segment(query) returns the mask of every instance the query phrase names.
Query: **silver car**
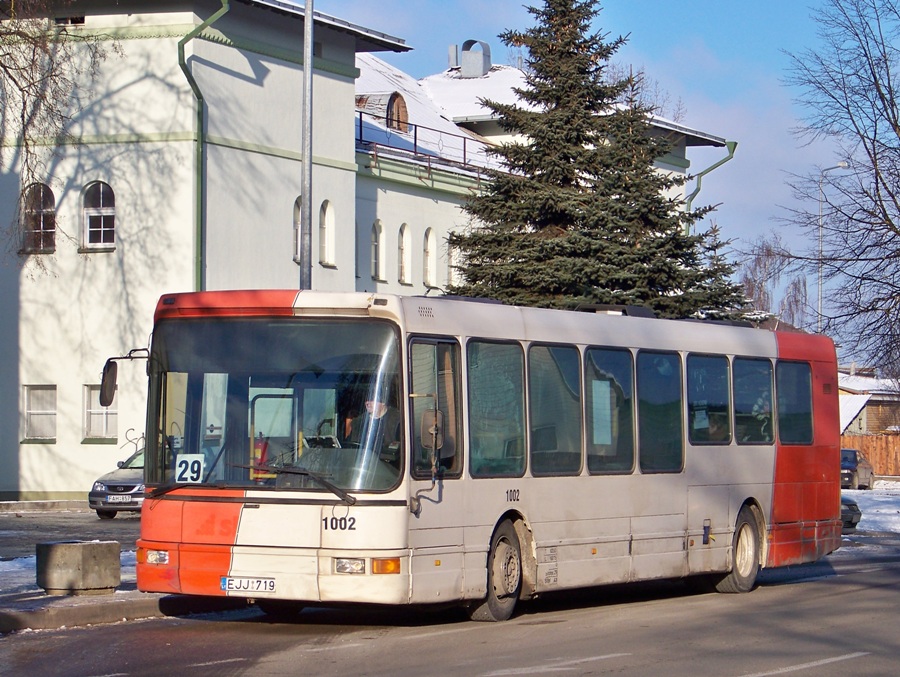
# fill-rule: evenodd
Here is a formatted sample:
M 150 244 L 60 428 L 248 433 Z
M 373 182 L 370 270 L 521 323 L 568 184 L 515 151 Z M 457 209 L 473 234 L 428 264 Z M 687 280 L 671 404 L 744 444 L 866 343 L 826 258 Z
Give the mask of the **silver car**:
M 111 519 L 115 517 L 118 511 L 140 511 L 144 497 L 144 449 L 141 448 L 124 461 L 118 461 L 117 469 L 100 477 L 94 484 L 89 494 L 89 507 L 97 512 L 98 517 L 102 519 Z

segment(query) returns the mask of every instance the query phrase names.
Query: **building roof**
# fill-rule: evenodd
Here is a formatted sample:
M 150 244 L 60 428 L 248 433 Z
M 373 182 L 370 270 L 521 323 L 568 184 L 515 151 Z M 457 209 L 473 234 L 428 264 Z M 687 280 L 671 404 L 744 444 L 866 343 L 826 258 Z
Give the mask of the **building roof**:
M 357 25 L 347 21 L 318 11 L 314 11 L 315 23 L 327 26 L 334 30 L 352 35 L 356 41 L 355 52 L 405 52 L 412 49 L 403 39 Z M 297 4 L 291 0 L 242 0 L 243 2 L 291 15 L 301 17 L 305 16 L 305 7 Z
M 523 105 L 514 89 L 525 87 L 525 74 L 521 69 L 505 65 L 491 65 L 488 71 L 479 77 L 464 77 L 461 68 L 450 68 L 440 73 L 425 77 L 420 82 L 429 96 L 445 113 L 449 119 L 458 124 L 484 123 L 495 120 L 496 116 L 480 103 L 480 99 L 489 99 L 499 103 Z M 683 135 L 687 146 L 725 147 L 726 139 L 682 125 L 658 116 L 651 116 L 651 122 L 654 127 Z
M 838 379 L 839 389 L 846 391 L 852 394 L 864 394 L 890 396 L 893 398 L 900 396 L 900 384 L 897 380 L 873 377 L 856 374 L 847 374 L 838 372 Z
M 871 397 L 869 394 L 856 394 L 852 395 L 840 395 L 839 400 L 840 430 L 842 434 L 853 421 L 860 413 L 866 405 Z
M 362 115 L 362 130 L 357 126 L 357 140 L 361 138 L 368 144 L 379 144 L 394 150 L 425 155 L 467 165 L 472 164 L 478 167 L 497 166 L 497 161 L 485 154 L 487 144 L 477 136 L 466 131 L 449 119 L 430 97 L 421 83 L 402 71 L 371 54 L 359 53 L 356 58 L 356 64 L 360 74 L 356 81 L 357 109 L 365 111 L 365 107 L 360 103 L 365 97 L 397 92 L 405 101 L 410 127 L 406 132 L 388 128 L 384 119 L 373 111 L 371 115 Z

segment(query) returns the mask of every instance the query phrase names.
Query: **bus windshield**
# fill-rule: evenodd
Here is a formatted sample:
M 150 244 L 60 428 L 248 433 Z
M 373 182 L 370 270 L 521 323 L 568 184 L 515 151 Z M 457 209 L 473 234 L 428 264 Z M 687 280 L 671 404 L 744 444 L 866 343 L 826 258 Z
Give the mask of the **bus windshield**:
M 184 485 L 326 491 L 352 503 L 346 491 L 389 491 L 400 482 L 404 455 L 404 428 L 400 411 L 399 346 L 397 329 L 388 323 L 371 319 L 333 320 L 291 318 L 207 318 L 164 320 L 155 327 L 151 351 L 147 457 L 147 482 L 152 493 Z

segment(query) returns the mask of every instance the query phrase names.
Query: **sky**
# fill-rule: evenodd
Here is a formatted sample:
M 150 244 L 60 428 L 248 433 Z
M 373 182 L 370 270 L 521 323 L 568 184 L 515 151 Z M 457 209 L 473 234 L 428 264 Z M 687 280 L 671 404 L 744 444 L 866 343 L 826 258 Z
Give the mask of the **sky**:
M 704 177 L 695 205 L 722 204 L 707 220 L 720 226 L 723 239 L 735 240 L 736 248 L 775 230 L 797 250 L 815 246 L 809 235 L 787 227 L 777 219 L 787 216 L 786 207 L 796 206 L 786 180 L 792 175 L 816 173 L 842 159 L 822 143 L 810 145 L 793 133 L 799 124 L 801 111 L 794 103 L 797 93 L 784 84 L 790 60 L 785 52 L 798 54 L 817 45 L 817 27 L 811 16 L 823 0 L 682 0 L 603 0 L 593 29 L 610 37 L 625 36 L 629 39 L 613 60 L 642 69 L 675 101 L 681 100 L 685 111 L 681 124 L 739 143 L 734 159 Z M 447 69 L 449 46 L 473 39 L 489 43 L 494 63 L 508 63 L 508 51 L 497 36 L 506 29 L 524 30 L 534 25 L 534 18 L 525 10 L 526 0 L 314 0 L 314 9 L 404 40 L 414 49 L 410 53 L 377 55 L 418 79 Z M 690 150 L 691 172 L 699 172 L 727 155 L 725 149 Z M 814 294 L 814 279 L 809 282 L 810 293 Z

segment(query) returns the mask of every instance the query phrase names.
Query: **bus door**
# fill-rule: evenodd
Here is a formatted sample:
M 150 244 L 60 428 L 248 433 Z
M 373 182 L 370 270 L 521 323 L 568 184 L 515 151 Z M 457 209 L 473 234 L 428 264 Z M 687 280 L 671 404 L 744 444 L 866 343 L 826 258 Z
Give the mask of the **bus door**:
M 416 603 L 436 602 L 459 596 L 463 588 L 464 568 L 465 483 L 462 479 L 462 461 L 463 457 L 460 382 L 460 345 L 452 339 L 413 338 L 409 345 L 410 421 L 411 436 L 409 445 L 411 474 L 410 497 L 409 539 L 412 555 L 410 564 L 413 584 L 412 601 Z

